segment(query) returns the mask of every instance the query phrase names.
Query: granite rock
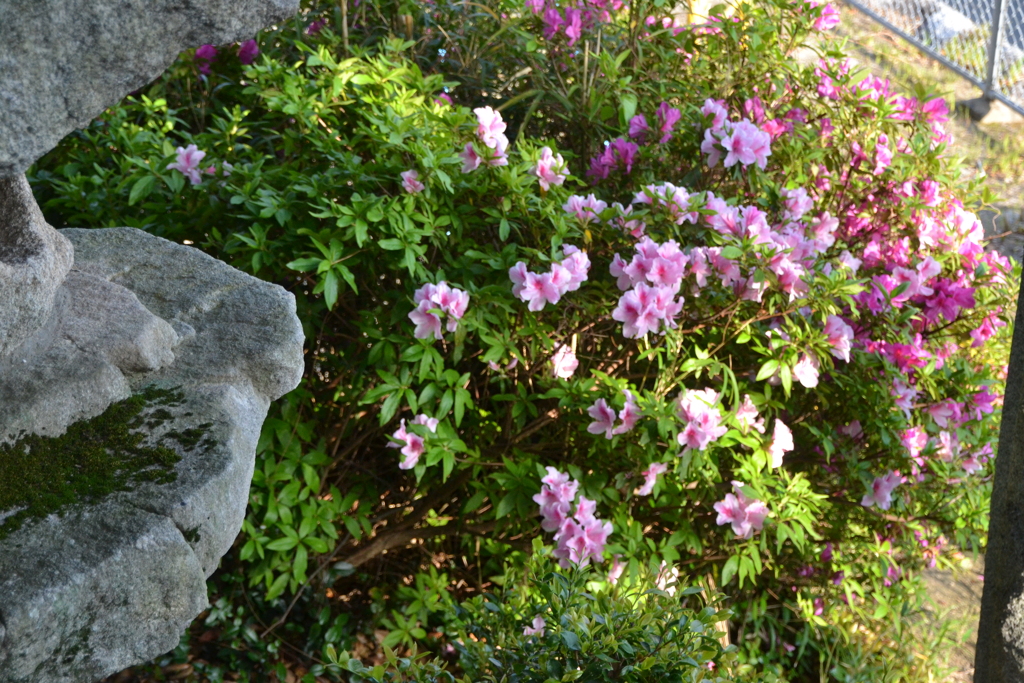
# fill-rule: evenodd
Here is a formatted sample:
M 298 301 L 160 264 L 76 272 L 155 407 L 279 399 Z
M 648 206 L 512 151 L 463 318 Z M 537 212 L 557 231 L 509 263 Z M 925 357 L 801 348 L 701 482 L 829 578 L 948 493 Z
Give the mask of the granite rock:
M 0 177 L 0 357 L 8 354 L 42 327 L 51 315 L 55 296 L 73 262 L 73 249 L 70 243 L 45 222 L 24 175 L 6 178 Z
M 0 683 L 86 683 L 174 648 L 183 629 L 206 605 L 205 581 L 232 543 L 244 518 L 258 437 L 270 402 L 299 384 L 303 369 L 303 336 L 292 295 L 278 286 L 250 277 L 194 249 L 127 228 L 61 231 L 75 246 L 76 266 L 61 293 L 53 320 L 23 348 L 26 354 L 0 365 L 0 387 L 7 385 L 6 373 L 31 375 L 37 411 L 54 414 L 46 396 L 61 396 L 66 374 L 44 372 L 53 354 L 78 354 L 78 364 L 105 368 L 111 401 L 151 385 L 178 390 L 183 401 L 168 409 L 168 421 L 148 429 L 148 442 L 171 444 L 180 456 L 173 483 L 148 483 L 26 524 L 0 541 L 0 620 L 7 634 L 0 643 Z M 0 410 L 0 434 L 10 430 L 8 415 Z M 96 322 L 111 314 L 123 318 L 106 327 Z M 202 436 L 190 441 L 179 437 L 192 431 Z M 95 305 L 75 304 L 76 297 Z M 94 378 L 82 387 L 100 385 Z
M 205 44 L 220 44 L 252 38 L 260 29 L 293 15 L 298 9 L 298 0 L 65 0 L 0 0 L 0 23 L 4 37 L 0 42 L 0 177 L 19 174 L 72 131 L 88 123 L 127 94 L 150 83 L 168 67 L 182 50 Z

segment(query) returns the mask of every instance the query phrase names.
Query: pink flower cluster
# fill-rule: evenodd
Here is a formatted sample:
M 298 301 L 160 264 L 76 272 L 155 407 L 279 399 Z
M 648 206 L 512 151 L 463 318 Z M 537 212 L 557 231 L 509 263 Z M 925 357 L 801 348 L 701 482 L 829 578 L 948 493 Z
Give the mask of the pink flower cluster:
M 748 539 L 752 537 L 755 531 L 761 531 L 765 519 L 769 513 L 767 506 L 762 501 L 746 497 L 741 490 L 744 484 L 738 481 L 732 481 L 734 492 L 726 494 L 724 500 L 715 503 L 713 507 L 718 514 L 716 522 L 719 525 L 731 524 L 733 532 L 739 539 Z
M 541 189 L 545 192 L 549 190 L 552 185 L 561 186 L 567 177 L 564 160 L 560 154 L 554 155 L 549 147 L 546 146 L 542 148 L 540 157 L 536 165 L 531 169 L 531 173 L 538 177 Z
M 548 302 L 555 306 L 567 292 L 576 291 L 587 278 L 590 266 L 590 262 L 586 252 L 570 245 L 563 245 L 564 260 L 553 264 L 549 272 L 542 274 L 538 274 L 528 270 L 526 264 L 521 261 L 509 269 L 509 276 L 513 284 L 512 291 L 515 296 L 527 303 L 530 311 L 541 311 Z
M 830 352 L 835 358 L 849 362 L 854 332 L 851 326 L 844 321 L 841 317 L 834 315 L 829 315 L 826 320 L 824 331 L 828 343 L 832 348 Z
M 607 144 L 602 153 L 593 157 L 587 175 L 597 179 L 607 179 L 613 170 L 617 168 L 622 168 L 626 174 L 631 173 L 633 166 L 636 161 L 639 151 L 639 145 L 619 137 Z
M 565 212 L 576 217 L 580 221 L 585 224 L 597 219 L 604 210 L 608 208 L 607 203 L 599 199 L 592 193 L 585 197 L 578 195 L 571 195 L 562 207 Z
M 677 413 L 680 419 L 687 424 L 677 436 L 678 443 L 684 447 L 684 453 L 689 450 L 703 450 L 726 433 L 729 429 L 721 424 L 723 416 L 717 404 L 719 397 L 718 393 L 709 388 L 698 390 L 686 390 L 678 397 Z
M 507 150 L 509 140 L 504 134 L 506 123 L 502 120 L 501 113 L 489 107 L 473 109 L 478 121 L 477 135 L 487 151 L 484 155 L 478 154 L 472 142 L 466 143 L 463 150 L 459 155 L 463 163 L 462 172 L 467 174 L 477 169 L 482 164 L 492 167 L 508 165 Z
M 708 155 L 707 162 L 710 167 L 715 167 L 725 154 L 723 165 L 728 168 L 738 163 L 745 167 L 755 163 L 762 170 L 766 168 L 767 158 L 771 153 L 771 135 L 750 121 L 745 119 L 733 123 L 727 118 L 728 112 L 720 102 L 708 98 L 702 111 L 708 116 L 712 116 L 712 125 L 705 130 L 701 151 Z
M 776 419 L 771 440 L 768 445 L 769 465 L 773 469 L 781 466 L 785 453 L 792 451 L 795 447 L 792 431 L 779 419 Z
M 414 468 L 418 463 L 420 457 L 425 451 L 425 439 L 414 432 L 406 430 L 406 421 L 402 419 L 399 428 L 392 435 L 393 441 L 386 444 L 390 448 L 401 448 L 401 454 L 405 456 L 399 465 L 399 469 L 408 470 Z M 432 433 L 436 433 L 439 420 L 435 418 L 430 418 L 424 414 L 419 414 L 412 420 L 411 424 L 424 426 Z
M 638 338 L 650 333 L 659 333 L 663 322 L 666 328 L 672 329 L 676 327 L 675 319 L 683 309 L 684 297 L 675 297 L 679 291 L 689 257 L 680 250 L 678 243 L 672 240 L 660 245 L 645 236 L 637 245 L 637 251 L 629 265 L 616 253 L 611 265 L 611 274 L 617 278 L 619 289 L 625 290 L 612 314 L 612 318 L 623 323 L 623 334 L 628 338 Z
M 442 281 L 436 285 L 428 283 L 414 292 L 415 309 L 409 313 L 409 319 L 416 325 L 414 336 L 418 339 L 426 339 L 432 336 L 438 341 L 443 337 L 440 313 L 449 317 L 446 328 L 449 333 L 457 330 L 458 322 L 464 315 L 468 307 L 469 295 L 464 291 L 451 287 L 446 282 Z
M 580 484 L 552 467 L 547 467 L 547 474 L 542 480 L 542 490 L 532 498 L 539 505 L 542 518 L 542 530 L 555 532 L 556 549 L 553 554 L 564 569 L 574 564 L 585 567 L 591 560 L 602 561 L 607 538 L 613 531 L 612 523 L 595 518 L 596 503 L 580 494 L 574 515 L 569 515 Z
M 624 408 L 617 415 L 614 409 L 610 407 L 604 399 L 599 399 L 586 411 L 594 421 L 587 427 L 587 431 L 592 434 L 599 434 L 604 433 L 606 439 L 612 439 L 613 436 L 631 431 L 642 414 L 637 405 L 633 394 L 628 390 L 622 391 L 626 397 Z M 621 424 L 615 425 L 617 417 Z

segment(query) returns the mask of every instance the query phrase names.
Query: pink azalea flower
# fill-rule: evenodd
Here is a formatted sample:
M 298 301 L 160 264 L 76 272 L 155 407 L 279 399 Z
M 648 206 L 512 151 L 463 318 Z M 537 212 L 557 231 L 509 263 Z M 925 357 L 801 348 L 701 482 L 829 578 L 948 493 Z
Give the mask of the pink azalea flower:
M 414 337 L 418 339 L 427 339 L 433 335 L 435 340 L 439 340 L 443 338 L 441 319 L 436 313 L 430 311 L 437 308 L 435 304 L 427 300 L 423 300 L 414 310 L 410 312 L 408 317 L 415 324 Z
M 836 27 L 840 22 L 840 16 L 839 11 L 830 3 L 824 6 L 821 16 L 816 19 L 813 26 L 815 30 L 822 32 L 830 30 Z
M 747 498 L 741 491 L 743 482 L 733 481 L 734 493 L 726 494 L 724 500 L 715 503 L 713 507 L 718 514 L 716 522 L 719 525 L 731 524 L 733 532 L 739 539 L 750 539 L 755 531 L 760 531 L 763 527 L 763 523 L 769 512 L 767 507 L 762 501 Z
M 393 441 L 386 445 L 392 448 L 401 448 L 401 454 L 405 456 L 399 465 L 400 469 L 406 470 L 414 468 L 418 462 L 419 458 L 425 451 L 425 439 L 414 432 L 407 431 L 404 418 L 392 436 Z M 412 424 L 423 425 L 427 427 L 430 432 L 435 433 L 439 420 L 435 418 L 430 418 L 423 414 L 419 414 L 412 420 Z
M 890 165 L 894 154 L 888 145 L 888 138 L 885 134 L 881 134 L 878 139 L 875 150 L 876 166 L 873 172 L 874 175 L 881 175 L 884 170 Z
M 402 180 L 402 186 L 405 191 L 409 193 L 417 193 L 422 192 L 425 188 L 424 184 L 418 180 L 419 175 L 417 170 L 409 170 L 404 172 L 400 173 Z
M 175 162 L 167 165 L 167 170 L 176 170 L 180 172 L 188 178 L 192 185 L 199 185 L 202 181 L 199 169 L 199 164 L 206 154 L 204 151 L 199 151 L 195 144 L 191 144 L 184 148 L 178 147 L 176 150 L 177 157 Z
M 759 168 L 765 169 L 767 164 L 767 157 L 771 154 L 770 145 L 771 140 L 770 135 L 761 131 L 751 122 L 745 120 L 729 125 L 729 132 L 721 141 L 727 153 L 723 164 L 727 168 L 739 163 L 746 166 L 756 163 Z
M 468 173 L 474 171 L 480 166 L 482 159 L 477 153 L 472 143 L 467 143 L 459 156 L 462 161 L 462 173 Z
M 605 399 L 598 399 L 587 411 L 590 416 L 594 421 L 587 427 L 587 431 L 592 434 L 599 434 L 604 433 L 606 439 L 613 439 L 616 417 L 616 412 L 612 408 L 608 406 Z
M 687 390 L 681 394 L 678 400 L 678 415 L 686 424 L 677 437 L 677 442 L 688 450 L 703 450 L 727 432 L 728 428 L 721 425 L 722 415 L 717 405 L 718 395 L 714 390 L 707 388 L 700 390 Z
M 554 377 L 564 379 L 568 379 L 573 375 L 579 364 L 578 360 L 572 349 L 567 345 L 558 344 L 555 348 L 555 352 L 552 358 L 552 372 Z
M 781 466 L 784 454 L 791 451 L 795 448 L 792 432 L 781 420 L 776 419 L 773 431 L 772 439 L 768 447 L 768 452 L 770 459 L 770 468 L 775 468 Z
M 635 490 L 634 494 L 638 496 L 646 496 L 652 493 L 659 474 L 663 474 L 669 467 L 663 463 L 651 463 L 648 469 L 642 472 L 644 479 L 644 484 Z
M 757 431 L 763 434 L 765 430 L 764 419 L 759 417 L 758 411 L 751 399 L 750 395 L 745 395 L 741 404 L 735 414 L 736 419 L 743 434 L 747 433 L 752 429 Z
M 898 471 L 891 471 L 882 477 L 875 478 L 869 490 L 862 499 L 861 505 L 865 507 L 870 507 L 876 505 L 883 510 L 888 510 L 892 502 L 892 492 L 904 480 Z
M 483 159 L 486 166 L 493 167 L 505 166 L 508 164 L 507 151 L 507 147 L 509 143 L 508 139 L 504 134 L 499 134 L 493 139 L 494 145 L 487 144 L 491 151 L 489 155 Z
M 250 39 L 242 43 L 239 48 L 238 53 L 239 62 L 244 65 L 251 64 L 259 53 L 259 48 L 256 40 Z
M 619 419 L 623 423 L 613 430 L 613 434 L 621 434 L 626 433 L 632 430 L 642 414 L 635 401 L 635 396 L 628 390 L 623 391 L 626 397 L 624 408 L 619 413 Z
M 854 336 L 854 332 L 851 326 L 846 323 L 841 317 L 834 315 L 828 316 L 824 330 L 828 344 L 833 347 L 830 353 L 836 358 L 848 362 L 850 358 L 851 345 Z
M 905 416 L 909 421 L 914 399 L 918 396 L 918 391 L 913 386 L 906 384 L 897 378 L 893 383 L 890 393 L 895 399 L 894 404 L 904 412 Z
M 705 100 L 700 112 L 706 117 L 712 117 L 710 129 L 714 131 L 720 130 L 728 119 L 729 113 L 724 101 L 709 98 Z
M 537 176 L 541 187 L 544 192 L 548 191 L 551 185 L 562 185 L 566 178 L 564 161 L 561 155 L 553 155 L 551 149 L 546 146 L 541 149 L 541 155 L 536 165 L 530 172 Z
M 542 638 L 545 634 L 546 621 L 539 615 L 534 617 L 531 626 L 524 627 L 523 634 L 525 636 L 531 636 L 535 635 Z
M 804 354 L 793 368 L 792 373 L 793 377 L 805 388 L 813 388 L 817 386 L 819 374 L 819 362 L 817 358 L 814 354 Z
M 506 129 L 506 125 L 502 118 L 500 113 L 488 106 L 474 109 L 478 122 L 477 135 L 485 145 L 493 149 L 498 145 L 499 137 L 504 137 L 503 133 Z

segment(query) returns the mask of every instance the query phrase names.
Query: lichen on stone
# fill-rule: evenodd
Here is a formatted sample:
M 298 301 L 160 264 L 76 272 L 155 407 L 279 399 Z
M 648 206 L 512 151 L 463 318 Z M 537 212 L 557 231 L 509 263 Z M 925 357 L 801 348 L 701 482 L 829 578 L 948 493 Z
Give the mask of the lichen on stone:
M 155 444 L 147 441 L 151 433 L 175 417 L 169 409 L 184 404 L 180 391 L 150 386 L 140 393 L 110 406 L 98 417 L 72 424 L 62 436 L 20 435 L 13 444 L 0 445 L 0 539 L 19 528 L 25 520 L 62 512 L 72 505 L 80 503 L 94 503 L 115 492 L 130 490 L 135 485 L 147 482 L 162 484 L 175 481 L 174 467 L 181 457 L 170 444 L 177 444 L 189 451 L 198 444 L 210 425 L 206 424 L 180 432 L 167 433 Z

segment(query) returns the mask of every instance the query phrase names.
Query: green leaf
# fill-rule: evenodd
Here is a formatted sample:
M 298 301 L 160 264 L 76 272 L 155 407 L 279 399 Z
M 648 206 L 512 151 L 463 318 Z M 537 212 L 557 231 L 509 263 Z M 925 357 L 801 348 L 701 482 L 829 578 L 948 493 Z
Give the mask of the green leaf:
M 315 257 L 309 257 L 307 258 L 297 259 L 286 264 L 286 267 L 290 269 L 302 272 L 307 272 L 318 268 L 325 260 Z
M 293 549 L 298 543 L 298 537 L 284 537 L 274 540 L 265 546 L 267 550 L 278 552 L 283 552 Z
M 760 381 L 769 378 L 775 374 L 779 367 L 779 361 L 771 358 L 762 365 L 754 381 Z
M 145 175 L 135 182 L 130 192 L 128 204 L 131 206 L 137 202 L 147 197 L 151 192 L 155 184 L 156 176 L 152 175 Z
M 743 254 L 742 250 L 735 246 L 730 245 L 730 246 L 723 247 L 720 253 L 723 257 L 733 260 L 741 258 Z
M 268 590 L 266 597 L 267 601 L 272 600 L 282 594 L 287 586 L 291 576 L 288 572 L 277 577 Z
M 723 567 L 721 577 L 721 586 L 723 587 L 729 584 L 729 583 L 736 573 L 739 566 L 739 556 L 734 555 L 729 558 Z
M 378 243 L 380 247 L 386 250 L 395 251 L 404 249 L 404 245 L 400 240 L 392 238 L 393 239 L 389 239 L 381 240 Z
M 325 302 L 329 310 L 333 309 L 338 297 L 338 293 L 339 283 L 337 275 L 333 270 L 326 272 L 324 280 L 324 294 Z
M 581 645 L 578 636 L 574 633 L 570 631 L 562 631 L 560 635 L 563 642 L 569 650 L 577 651 L 581 651 Z

